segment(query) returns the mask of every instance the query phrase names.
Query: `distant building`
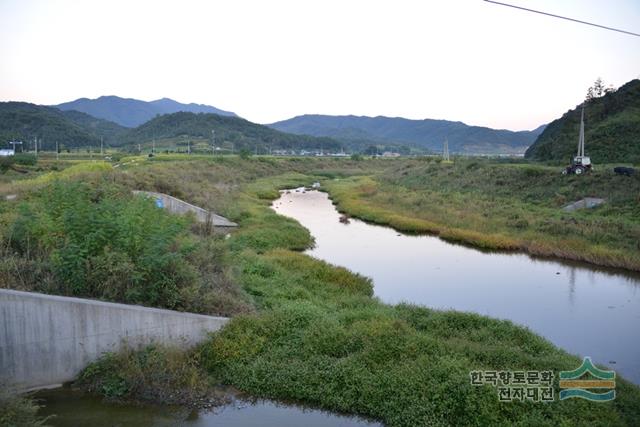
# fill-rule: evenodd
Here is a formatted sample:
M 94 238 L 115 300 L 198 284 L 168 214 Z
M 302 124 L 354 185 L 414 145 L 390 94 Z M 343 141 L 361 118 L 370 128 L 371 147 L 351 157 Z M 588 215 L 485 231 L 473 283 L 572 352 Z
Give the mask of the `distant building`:
M 15 150 L 13 149 L 0 149 L 0 157 L 5 157 L 14 156 L 15 154 Z
M 382 157 L 399 157 L 402 156 L 398 153 L 394 152 L 387 152 L 389 151 L 382 153 Z

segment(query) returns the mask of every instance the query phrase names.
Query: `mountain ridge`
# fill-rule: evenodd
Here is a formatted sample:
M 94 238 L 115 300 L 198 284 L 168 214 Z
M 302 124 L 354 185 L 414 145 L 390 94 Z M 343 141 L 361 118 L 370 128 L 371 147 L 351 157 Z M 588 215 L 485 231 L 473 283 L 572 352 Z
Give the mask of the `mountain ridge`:
M 82 98 L 52 106 L 63 111 L 74 110 L 88 114 L 94 117 L 110 121 L 125 127 L 134 128 L 141 125 L 159 115 L 175 113 L 181 111 L 199 113 L 212 113 L 224 116 L 236 116 L 234 112 L 225 111 L 209 105 L 192 103 L 184 104 L 169 98 L 162 98 L 151 101 L 144 101 L 132 98 L 124 98 L 113 95 L 106 95 L 94 99 Z
M 341 141 L 368 140 L 372 143 L 400 143 L 434 151 L 440 151 L 445 138 L 449 141 L 450 151 L 468 154 L 476 154 L 484 152 L 499 152 L 524 153 L 525 149 L 534 141 L 542 127 L 529 131 L 514 131 L 477 126 L 471 126 L 459 121 L 428 119 L 417 120 L 399 117 L 342 115 L 335 116 L 316 114 L 306 114 L 266 125 L 288 133 L 333 137 Z

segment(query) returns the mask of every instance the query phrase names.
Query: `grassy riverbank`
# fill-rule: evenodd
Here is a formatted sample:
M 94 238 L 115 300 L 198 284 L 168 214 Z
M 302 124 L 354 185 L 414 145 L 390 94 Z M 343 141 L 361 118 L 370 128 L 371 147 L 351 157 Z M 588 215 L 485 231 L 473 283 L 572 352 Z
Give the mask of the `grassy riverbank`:
M 236 316 L 228 325 L 190 354 L 169 350 L 130 352 L 109 356 L 86 369 L 81 379 L 85 387 L 112 397 L 161 401 L 170 398 L 161 390 L 194 390 L 199 397 L 216 384 L 230 385 L 258 397 L 300 402 L 323 408 L 374 417 L 391 426 L 446 425 L 633 425 L 640 417 L 640 389 L 618 378 L 616 399 L 608 403 L 594 403 L 576 399 L 546 403 L 521 402 L 501 403 L 493 386 L 471 386 L 468 373 L 473 370 L 551 370 L 555 372 L 577 368 L 581 360 L 558 349 L 544 339 L 517 325 L 473 314 L 434 310 L 406 305 L 388 306 L 373 298 L 370 280 L 299 253 L 313 243 L 308 231 L 293 220 L 277 215 L 268 207 L 279 189 L 308 183 L 323 176 L 333 196 L 339 198 L 339 189 L 365 184 L 365 174 L 372 183 L 393 183 L 397 169 L 427 167 L 418 161 L 384 162 L 354 162 L 350 161 L 229 159 L 191 162 L 146 162 L 142 165 L 96 173 L 101 179 L 127 189 L 141 188 L 166 192 L 225 214 L 240 224 L 240 229 L 223 242 L 215 264 L 243 291 L 254 310 Z
M 592 174 L 584 176 L 561 176 L 556 167 L 526 164 L 498 164 L 487 161 L 459 160 L 452 164 L 429 162 L 409 162 L 379 174 L 327 181 L 325 186 L 340 210 L 367 221 L 388 225 L 405 232 L 436 234 L 446 240 L 463 243 L 483 249 L 518 250 L 537 255 L 584 261 L 603 266 L 617 267 L 640 271 L 640 177 L 615 176 L 609 167 L 602 166 Z M 585 197 L 600 197 L 606 199 L 606 204 L 597 208 L 565 213 L 561 208 L 566 204 Z

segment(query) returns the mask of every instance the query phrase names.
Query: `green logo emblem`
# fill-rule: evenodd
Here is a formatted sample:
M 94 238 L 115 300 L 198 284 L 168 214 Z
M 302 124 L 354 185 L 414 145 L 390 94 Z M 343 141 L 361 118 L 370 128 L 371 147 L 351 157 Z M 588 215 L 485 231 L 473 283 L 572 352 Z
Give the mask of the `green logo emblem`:
M 589 356 L 585 357 L 580 367 L 572 371 L 560 371 L 559 376 L 559 386 L 561 390 L 559 396 L 560 400 L 572 398 L 581 398 L 593 401 L 601 402 L 610 401 L 615 399 L 615 372 L 601 370 L 594 366 Z M 589 390 L 596 390 L 609 389 L 607 392 L 600 393 Z M 581 379 L 587 373 L 594 377 Z

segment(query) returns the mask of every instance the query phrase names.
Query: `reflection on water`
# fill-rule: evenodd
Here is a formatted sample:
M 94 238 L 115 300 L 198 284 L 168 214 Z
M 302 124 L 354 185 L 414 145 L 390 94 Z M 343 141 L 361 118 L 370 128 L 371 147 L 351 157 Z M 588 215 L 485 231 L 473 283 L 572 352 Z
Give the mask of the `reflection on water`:
M 234 398 L 230 404 L 208 411 L 200 411 L 162 406 L 143 406 L 125 405 L 105 402 L 102 398 L 67 389 L 43 390 L 36 395 L 42 404 L 41 415 L 54 415 L 46 424 L 63 427 L 87 426 L 96 427 L 151 427 L 178 426 L 201 427 L 209 426 L 236 427 L 381 427 L 379 423 L 369 422 L 360 418 L 338 415 L 319 410 L 290 405 L 283 405 L 270 401 L 262 400 L 251 402 Z
M 607 365 L 635 383 L 640 383 L 640 283 L 639 277 L 581 265 L 536 259 L 522 254 L 488 253 L 445 242 L 432 236 L 406 236 L 386 227 L 371 225 L 355 219 L 345 225 L 339 222 L 339 215 L 325 193 L 314 191 L 292 191 L 284 194 L 272 205 L 276 211 L 297 220 L 311 232 L 316 242 L 315 248 L 306 252 L 313 256 L 373 278 L 375 295 L 387 303 L 409 302 L 435 308 L 468 311 L 510 320 L 525 325 L 571 353 L 592 357 L 597 362 Z

